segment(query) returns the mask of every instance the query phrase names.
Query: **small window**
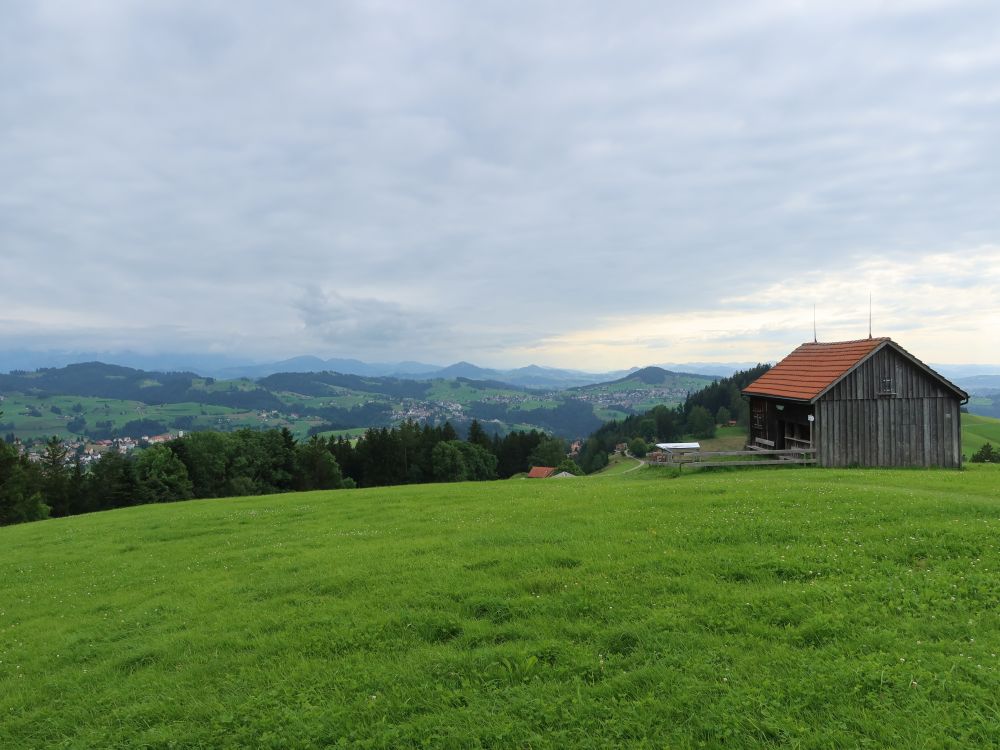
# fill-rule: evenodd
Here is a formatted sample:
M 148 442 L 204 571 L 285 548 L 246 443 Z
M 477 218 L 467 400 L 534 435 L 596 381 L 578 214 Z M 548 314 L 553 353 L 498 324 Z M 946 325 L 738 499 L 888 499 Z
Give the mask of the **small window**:
M 892 396 L 896 394 L 893 375 L 893 369 L 891 363 L 885 363 L 881 369 L 878 378 L 877 391 L 877 395 L 882 396 Z

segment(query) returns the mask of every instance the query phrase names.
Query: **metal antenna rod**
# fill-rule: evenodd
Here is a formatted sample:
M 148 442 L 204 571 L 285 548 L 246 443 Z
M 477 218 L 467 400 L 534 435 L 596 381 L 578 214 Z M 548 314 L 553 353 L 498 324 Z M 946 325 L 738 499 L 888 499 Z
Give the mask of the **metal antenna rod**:
M 814 343 L 817 343 L 818 339 L 817 339 L 816 316 L 816 306 L 814 302 L 814 305 L 814 339 Z
M 869 329 L 868 338 L 872 340 L 872 296 L 870 292 L 869 297 Z

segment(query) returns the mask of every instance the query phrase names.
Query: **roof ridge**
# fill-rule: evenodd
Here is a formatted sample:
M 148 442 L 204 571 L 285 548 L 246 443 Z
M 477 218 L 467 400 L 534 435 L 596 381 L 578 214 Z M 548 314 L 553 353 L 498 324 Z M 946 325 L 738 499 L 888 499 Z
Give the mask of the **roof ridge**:
M 806 342 L 799 346 L 828 346 L 874 342 L 891 341 L 891 337 L 868 337 L 866 338 L 840 341 L 820 342 L 822 341 Z

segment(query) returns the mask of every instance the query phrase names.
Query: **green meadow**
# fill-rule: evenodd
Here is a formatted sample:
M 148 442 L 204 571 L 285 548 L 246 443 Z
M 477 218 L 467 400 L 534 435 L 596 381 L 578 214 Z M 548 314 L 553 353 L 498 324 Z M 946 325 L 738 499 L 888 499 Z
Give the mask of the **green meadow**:
M 994 448 L 1000 449 L 1000 419 L 964 413 L 962 417 L 962 446 L 963 452 L 967 457 L 972 455 L 988 442 L 992 444 Z
M 0 748 L 636 747 L 967 748 L 1000 745 L 1000 466 L 972 466 L 962 471 L 771 469 L 669 475 L 650 467 L 613 477 L 417 486 L 199 501 L 139 507 L 0 529 Z

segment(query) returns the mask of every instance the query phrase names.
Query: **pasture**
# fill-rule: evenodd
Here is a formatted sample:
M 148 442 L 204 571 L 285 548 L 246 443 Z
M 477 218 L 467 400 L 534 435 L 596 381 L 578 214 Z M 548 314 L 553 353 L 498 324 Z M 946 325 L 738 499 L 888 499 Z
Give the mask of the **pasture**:
M 991 747 L 1000 742 L 1000 467 L 974 466 L 962 471 L 788 469 L 698 473 L 674 478 L 649 467 L 616 477 L 417 486 L 200 501 L 134 508 L 0 529 L 0 747 L 160 748 L 469 747 Z
M 990 443 L 1000 451 L 1000 419 L 964 413 L 962 417 L 962 449 L 966 457 L 970 457 L 986 443 Z

